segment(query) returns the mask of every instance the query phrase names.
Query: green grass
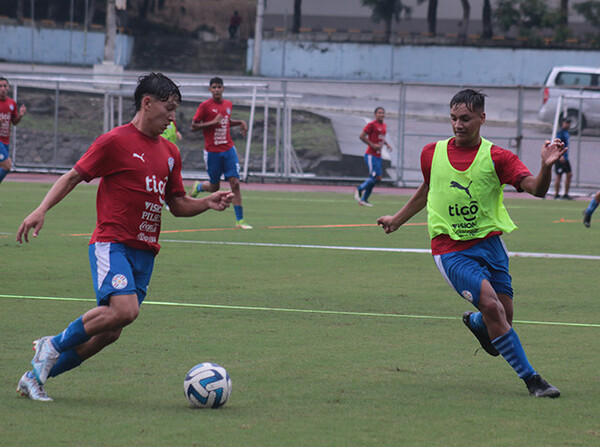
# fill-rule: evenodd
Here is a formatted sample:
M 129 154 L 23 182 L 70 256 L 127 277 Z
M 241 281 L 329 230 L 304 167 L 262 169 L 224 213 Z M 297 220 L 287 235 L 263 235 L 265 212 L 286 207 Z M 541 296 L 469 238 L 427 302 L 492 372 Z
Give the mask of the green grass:
M 80 298 L 93 301 L 57 301 L 0 297 L 0 322 L 3 338 L 0 360 L 0 445 L 5 446 L 39 445 L 142 446 L 321 446 L 378 445 L 592 446 L 600 444 L 598 354 L 600 313 L 596 291 L 598 260 L 511 258 L 515 292 L 515 325 L 532 365 L 563 392 L 558 400 L 530 398 L 523 384 L 504 360 L 475 352 L 478 343 L 463 326 L 459 316 L 470 306 L 446 285 L 429 254 L 245 245 L 194 244 L 190 241 L 317 245 L 358 247 L 429 248 L 425 226 L 407 226 L 390 236 L 371 225 L 380 215 L 395 212 L 408 198 L 374 194 L 375 208 L 360 208 L 347 194 L 244 191 L 245 218 L 256 228 L 251 231 L 232 230 L 233 210 L 183 220 L 164 215 L 162 245 L 147 299 L 136 322 L 124 330 L 120 340 L 76 370 L 50 380 L 45 388 L 56 401 L 44 404 L 17 397 L 14 387 L 31 359 L 30 341 L 39 336 L 55 333 L 94 304 L 86 249 L 88 237 L 69 235 L 91 233 L 95 220 L 95 186 L 81 185 L 49 213 L 40 237 L 21 247 L 13 241 L 18 224 L 39 202 L 50 185 L 4 182 L 0 187 L 0 241 L 3 295 Z M 585 202 L 506 200 L 509 211 L 520 229 L 504 237 L 510 251 L 598 255 L 600 222 L 586 230 L 580 221 Z M 192 410 L 186 403 L 181 386 L 187 370 L 205 360 L 225 365 L 234 382 L 230 401 L 220 410 Z M 414 224 L 425 222 L 424 212 L 413 219 Z M 575 323 L 551 325 L 532 322 Z M 176 307 L 159 303 L 182 303 Z

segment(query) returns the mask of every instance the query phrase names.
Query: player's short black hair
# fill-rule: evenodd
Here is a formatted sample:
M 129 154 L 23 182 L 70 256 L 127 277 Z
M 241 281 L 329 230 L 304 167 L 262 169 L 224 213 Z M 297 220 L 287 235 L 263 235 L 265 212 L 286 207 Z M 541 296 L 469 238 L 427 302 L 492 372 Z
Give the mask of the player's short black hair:
M 471 111 L 483 112 L 485 109 L 485 99 L 486 95 L 480 91 L 475 90 L 471 89 L 465 89 L 460 91 L 454 95 L 450 102 L 450 109 L 460 104 L 465 104 L 466 107 Z
M 383 110 L 385 113 L 385 111 L 384 107 L 380 106 L 379 106 L 375 108 L 374 113 L 375 115 L 380 109 Z
M 3 76 L 0 76 L 0 81 L 7 81 L 5 82 L 9 83 L 8 79 Z
M 141 76 L 138 79 L 138 83 L 134 95 L 135 112 L 139 111 L 141 107 L 143 97 L 147 95 L 151 95 L 162 101 L 167 101 L 171 96 L 175 96 L 180 103 L 182 98 L 179 88 L 170 78 L 161 73 L 152 72 Z
M 213 77 L 209 82 L 209 86 L 211 86 L 214 84 L 220 85 L 224 85 L 223 79 L 219 77 Z

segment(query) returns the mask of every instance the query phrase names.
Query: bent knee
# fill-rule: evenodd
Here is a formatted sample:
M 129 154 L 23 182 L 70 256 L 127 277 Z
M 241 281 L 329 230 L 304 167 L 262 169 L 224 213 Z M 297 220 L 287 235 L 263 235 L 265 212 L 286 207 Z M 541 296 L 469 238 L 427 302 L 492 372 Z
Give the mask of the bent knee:
M 121 326 L 122 327 L 126 326 L 134 322 L 137 317 L 139 313 L 139 309 L 130 309 L 126 311 L 121 313 L 119 317 L 120 318 Z
M 12 162 L 10 158 L 7 158 L 7 159 L 1 162 L 0 163 L 0 167 L 6 171 L 8 172 L 11 171 L 13 164 L 12 166 Z
M 122 331 L 122 329 L 115 329 L 117 330 L 108 331 L 97 335 L 98 341 L 102 346 L 106 346 L 115 342 L 119 339 Z

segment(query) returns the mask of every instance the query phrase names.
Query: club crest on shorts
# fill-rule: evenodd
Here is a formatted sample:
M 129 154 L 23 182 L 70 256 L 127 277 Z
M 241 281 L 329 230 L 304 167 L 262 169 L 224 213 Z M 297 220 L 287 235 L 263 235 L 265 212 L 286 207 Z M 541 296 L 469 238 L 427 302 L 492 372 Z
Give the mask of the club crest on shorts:
M 113 276 L 112 281 L 112 287 L 118 290 L 122 289 L 126 287 L 128 283 L 127 278 L 123 275 L 121 274 L 117 274 Z
M 473 296 L 471 292 L 467 290 L 463 290 L 461 294 L 463 297 L 463 298 L 472 303 L 473 301 Z

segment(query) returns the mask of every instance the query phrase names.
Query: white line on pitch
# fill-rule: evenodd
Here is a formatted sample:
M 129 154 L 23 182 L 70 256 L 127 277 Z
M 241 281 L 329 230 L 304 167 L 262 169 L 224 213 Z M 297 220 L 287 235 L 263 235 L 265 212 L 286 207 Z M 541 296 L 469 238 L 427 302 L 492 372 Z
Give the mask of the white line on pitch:
M 450 320 L 460 319 L 462 317 L 451 317 L 427 315 L 392 314 L 388 313 L 345 311 L 321 310 L 249 306 L 210 304 L 149 301 L 144 301 L 144 305 L 151 305 L 177 307 L 185 307 L 214 309 L 235 310 L 277 312 L 311 314 L 337 315 L 371 317 L 381 317 L 409 319 Z M 28 299 L 50 301 L 94 302 L 96 300 L 89 298 L 46 297 L 40 296 L 12 295 L 6 295 L 0 294 L 0 298 L 17 299 Z M 548 321 L 513 320 L 517 323 L 539 325 L 582 327 L 600 328 L 600 324 L 592 323 L 576 323 Z
M 343 246 L 333 246 L 327 245 L 264 243 L 246 242 L 216 241 L 181 240 L 164 239 L 160 242 L 175 243 L 221 245 L 249 246 L 266 247 L 301 248 L 338 250 L 361 251 L 386 252 L 431 254 L 431 249 L 403 248 L 369 247 Z M 519 252 L 509 252 L 510 257 L 542 258 L 555 259 L 568 259 L 591 260 L 600 261 L 600 256 L 571 254 L 549 253 Z

